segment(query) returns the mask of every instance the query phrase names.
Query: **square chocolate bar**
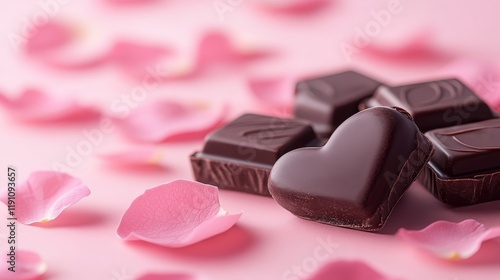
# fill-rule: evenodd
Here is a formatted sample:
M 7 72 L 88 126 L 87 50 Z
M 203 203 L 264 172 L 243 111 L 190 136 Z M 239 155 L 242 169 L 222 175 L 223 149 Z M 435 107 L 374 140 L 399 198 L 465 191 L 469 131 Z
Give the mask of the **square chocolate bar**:
M 337 127 L 348 118 L 358 112 L 359 103 L 372 95 L 380 83 L 372 79 L 353 71 L 345 71 L 337 74 L 313 78 L 301 81 L 296 85 L 296 96 L 294 106 L 294 117 L 304 119 L 313 122 L 313 127 L 318 135 L 328 138 Z
M 386 106 L 394 106 L 403 108 L 411 114 L 421 131 L 425 132 L 433 129 L 458 125 L 490 119 L 494 117 L 488 105 L 466 86 L 457 79 L 448 79 L 394 87 L 382 86 L 378 88 L 373 97 L 364 103 L 365 107 Z
M 199 182 L 211 184 L 221 188 L 263 195 L 270 196 L 267 186 L 268 177 L 272 166 L 281 156 L 292 150 L 307 146 L 318 146 L 323 143 L 316 135 L 309 123 L 300 120 L 279 118 L 252 114 L 245 114 L 207 136 L 203 150 L 195 153 L 190 157 L 195 178 Z
M 437 198 L 445 203 L 455 206 L 468 205 L 500 199 L 500 118 L 486 121 L 438 129 L 430 131 L 425 134 L 433 144 L 435 152 L 425 171 L 421 173 L 419 179 Z

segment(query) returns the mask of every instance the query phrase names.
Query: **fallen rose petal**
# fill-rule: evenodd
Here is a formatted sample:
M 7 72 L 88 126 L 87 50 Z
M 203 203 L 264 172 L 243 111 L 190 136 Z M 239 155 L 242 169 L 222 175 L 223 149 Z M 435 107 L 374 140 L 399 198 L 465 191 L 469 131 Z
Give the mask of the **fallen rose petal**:
M 405 63 L 409 61 L 416 62 L 431 62 L 442 61 L 450 59 L 453 55 L 448 53 L 445 53 L 435 47 L 430 32 L 425 31 L 415 34 L 411 38 L 399 42 L 395 42 L 390 45 L 379 45 L 375 42 L 370 42 L 365 46 L 357 48 L 364 54 L 379 59 L 394 62 Z
M 161 2 L 158 0 L 103 0 L 110 4 L 111 4 L 119 6 L 124 6 L 142 4 L 151 4 L 149 3 Z
M 205 104 L 193 104 L 187 105 L 170 101 L 158 101 L 145 104 L 132 111 L 125 119 L 115 119 L 118 128 L 129 138 L 136 141 L 149 142 L 160 142 L 177 138 L 200 138 L 208 133 L 222 122 L 225 116 L 227 109 L 226 105 L 220 106 L 208 106 Z
M 164 274 L 156 273 L 149 273 L 135 279 L 138 280 L 207 280 L 209 279 L 198 275 L 187 273 L 162 273 Z
M 402 229 L 399 230 L 396 235 L 399 239 L 442 258 L 453 260 L 467 259 L 476 253 L 480 248 L 482 243 L 487 240 L 500 237 L 500 227 L 486 229 L 484 225 L 474 220 L 471 219 L 456 223 L 445 221 L 438 221 L 421 230 L 417 231 Z
M 14 98 L 10 98 L 0 94 L 0 105 L 15 119 L 28 122 L 44 122 L 67 121 L 73 121 L 93 119 L 99 117 L 100 113 L 97 109 L 81 105 L 71 98 L 67 97 L 57 97 L 49 95 L 42 91 L 37 89 L 27 89 L 22 92 L 20 96 Z
M 111 164 L 123 166 L 165 166 L 165 161 L 164 163 L 165 156 L 163 152 L 156 148 L 142 147 L 138 148 L 129 150 L 97 154 L 100 158 L 110 163 Z
M 22 250 L 17 249 L 15 253 L 16 258 L 15 263 L 15 273 L 7 269 L 11 266 L 8 262 L 10 257 L 6 255 L 11 253 L 10 251 L 3 254 L 6 261 L 1 262 L 0 269 L 0 279 L 5 280 L 32 280 L 37 279 L 45 273 L 47 269 L 47 267 L 40 256 L 33 252 Z
M 171 52 L 171 50 L 161 45 L 153 45 L 127 40 L 118 40 L 111 49 L 108 55 L 108 61 L 116 65 L 123 71 L 131 76 L 139 79 L 143 79 L 148 75 L 147 68 L 156 69 L 154 68 L 158 63 L 158 62 Z
M 389 277 L 382 274 L 378 272 L 365 263 L 361 261 L 356 261 L 339 260 L 335 261 L 331 261 L 325 264 L 310 276 L 306 280 L 364 280 L 368 279 L 373 280 L 398 280 L 395 278 Z
M 196 65 L 201 69 L 214 64 L 227 63 L 225 64 L 239 63 L 268 55 L 270 53 L 257 49 L 238 47 L 232 39 L 225 33 L 217 31 L 211 31 L 204 34 L 199 42 Z
M 33 34 L 27 38 L 25 49 L 28 54 L 37 54 L 51 50 L 56 49 L 68 43 L 72 40 L 74 36 L 69 27 L 66 26 L 61 23 L 54 21 L 48 21 L 47 23 L 40 26 L 37 26 Z
M 60 213 L 91 193 L 89 189 L 80 179 L 71 176 L 67 174 L 53 171 L 38 171 L 30 174 L 26 181 L 19 183 L 16 188 L 15 197 L 16 204 L 15 215 L 17 221 L 24 224 L 43 223 L 51 221 L 58 217 Z M 8 205 L 8 192 L 1 192 L 0 199 L 4 204 Z
M 117 232 L 120 237 L 125 240 L 140 240 L 167 247 L 184 247 L 201 241 L 226 231 L 232 227 L 240 217 L 241 213 L 230 215 L 220 207 L 217 187 L 187 180 L 176 180 L 169 183 L 163 184 L 148 190 L 134 200 L 123 216 Z
M 293 76 L 282 76 L 284 77 L 266 78 L 252 78 L 248 79 L 247 84 L 253 96 L 263 105 L 272 109 L 285 109 L 286 112 L 290 111 L 293 104 L 293 100 L 295 89 L 295 85 L 298 79 Z
M 450 63 L 438 72 L 438 76 L 449 77 L 457 77 L 473 90 L 489 105 L 495 109 L 500 110 L 500 69 L 495 66 L 490 64 L 469 59 L 459 59 Z
M 280 13 L 286 13 L 299 14 L 311 12 L 318 10 L 323 7 L 331 1 L 325 0 L 259 0 L 251 2 L 256 5 L 263 10 L 271 12 Z

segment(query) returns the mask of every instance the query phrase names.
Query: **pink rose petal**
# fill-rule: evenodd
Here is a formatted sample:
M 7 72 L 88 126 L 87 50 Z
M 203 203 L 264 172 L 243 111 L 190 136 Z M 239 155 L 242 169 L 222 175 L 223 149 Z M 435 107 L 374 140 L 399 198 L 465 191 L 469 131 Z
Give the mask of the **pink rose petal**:
M 216 106 L 208 106 L 205 104 L 195 104 L 187 105 L 170 101 L 158 101 L 145 104 L 132 111 L 125 119 L 115 119 L 118 128 L 129 138 L 136 141 L 149 142 L 161 142 L 167 140 L 171 140 L 191 138 L 199 138 L 209 133 L 212 129 L 221 124 L 225 116 L 227 109 L 226 105 Z
M 15 216 L 19 222 L 24 224 L 43 223 L 53 220 L 64 210 L 90 194 L 90 190 L 80 179 L 73 177 L 67 174 L 53 171 L 38 171 L 30 174 L 27 180 L 18 184 L 16 188 L 15 199 L 16 205 Z M 4 204 L 8 205 L 8 199 L 7 192 L 0 193 L 0 199 Z
M 126 40 L 118 40 L 111 49 L 108 55 L 108 61 L 116 65 L 123 71 L 133 77 L 140 79 L 144 78 L 148 74 L 147 69 L 148 66 L 154 68 L 159 61 L 167 55 L 171 53 L 171 50 L 161 45 L 154 45 L 137 42 Z
M 148 190 L 142 195 L 135 199 L 123 216 L 117 232 L 120 237 L 125 240 L 140 240 L 167 247 L 182 247 L 190 245 L 226 231 L 232 227 L 240 217 L 242 213 L 229 215 L 219 206 L 218 188 L 213 186 L 186 180 L 176 180 L 169 183 L 163 184 Z
M 285 108 L 285 111 L 290 111 L 293 104 L 293 100 L 297 78 L 294 76 L 281 76 L 283 77 L 263 78 L 252 78 L 248 79 L 247 84 L 253 96 L 265 106 L 271 109 L 280 108 L 280 109 Z
M 121 151 L 107 153 L 103 153 L 97 154 L 100 158 L 112 164 L 122 166 L 164 166 L 166 165 L 164 161 L 165 156 L 163 152 L 156 148 L 146 147 L 136 148 L 136 149 Z
M 118 6 L 124 6 L 142 4 L 147 4 L 151 3 L 160 2 L 159 0 L 103 0 L 110 4 Z
M 49 95 L 42 91 L 37 89 L 27 89 L 22 92 L 20 96 L 14 98 L 10 98 L 0 94 L 0 105 L 14 118 L 22 121 L 31 122 L 43 122 L 66 121 L 73 121 L 94 119 L 100 116 L 100 113 L 97 109 L 81 105 L 71 98 L 67 97 L 57 97 Z
M 394 62 L 404 63 L 409 61 L 416 62 L 431 62 L 447 60 L 453 55 L 451 54 L 447 54 L 439 50 L 434 46 L 431 34 L 430 32 L 425 31 L 416 34 L 412 37 L 404 41 L 394 42 L 390 45 L 379 45 L 375 42 L 370 42 L 365 46 L 360 48 L 363 54 L 379 59 Z
M 34 27 L 34 33 L 30 36 L 26 42 L 25 49 L 28 54 L 37 54 L 51 50 L 56 49 L 68 43 L 73 39 L 73 35 L 70 29 L 62 24 L 54 21 L 50 21 L 45 24 L 41 26 Z
M 186 273 L 166 273 L 162 274 L 156 273 L 149 273 L 135 279 L 138 280 L 208 280 L 208 278 L 202 277 L 194 274 Z
M 6 255 L 11 253 L 10 251 L 3 254 L 4 258 L 7 261 L 2 261 L 0 265 L 0 279 L 5 280 L 32 280 L 37 279 L 41 276 L 46 272 L 47 267 L 39 255 L 33 252 L 21 250 L 16 250 L 15 254 L 16 258 L 15 272 L 9 271 L 8 268 L 10 266 L 8 262 L 10 257 Z
M 486 229 L 484 225 L 474 220 L 470 219 L 459 223 L 455 223 L 446 221 L 438 221 L 419 231 L 413 231 L 404 229 L 400 229 L 396 235 L 400 239 L 437 256 L 443 258 L 453 260 L 467 259 L 476 253 L 480 248 L 482 243 L 487 240 L 500 237 L 500 227 Z
M 437 73 L 441 76 L 456 77 L 461 80 L 477 93 L 486 102 L 492 107 L 500 111 L 500 69 L 493 65 L 486 63 L 475 61 L 471 59 L 459 59 L 450 63 Z
M 374 280 L 396 280 L 396 278 L 389 277 L 382 274 L 378 272 L 363 262 L 359 261 L 352 261 L 341 260 L 337 261 L 333 261 L 329 262 L 324 265 L 309 277 L 308 276 L 307 280 Z
M 256 5 L 263 10 L 271 12 L 280 13 L 288 13 L 295 14 L 313 12 L 323 7 L 331 1 L 325 0 L 259 0 L 251 2 Z

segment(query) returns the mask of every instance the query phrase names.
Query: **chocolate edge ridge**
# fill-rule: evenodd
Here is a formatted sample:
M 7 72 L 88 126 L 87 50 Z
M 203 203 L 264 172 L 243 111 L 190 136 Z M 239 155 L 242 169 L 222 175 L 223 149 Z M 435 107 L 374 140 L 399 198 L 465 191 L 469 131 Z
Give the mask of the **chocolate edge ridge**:
M 216 160 L 199 157 L 196 155 L 200 152 L 195 152 L 189 156 L 195 180 L 202 183 L 213 185 L 221 189 L 243 192 L 271 197 L 268 188 L 267 183 L 270 173 L 270 169 L 262 168 L 251 166 L 246 166 L 228 161 Z M 234 173 L 238 171 L 238 175 Z
M 470 177 L 454 178 L 443 178 L 436 173 L 433 168 L 428 163 L 423 172 L 419 175 L 418 180 L 427 190 L 441 202 L 450 206 L 457 207 L 470 205 L 498 200 L 500 199 L 500 171 L 494 172 L 490 174 L 474 175 Z
M 417 130 L 416 141 L 417 145 L 415 150 L 411 153 L 409 157 L 403 165 L 395 181 L 387 198 L 376 211 L 369 221 L 374 221 L 378 220 L 377 227 L 366 228 L 368 229 L 366 230 L 377 231 L 383 228 L 388 218 L 398 202 L 413 183 L 427 166 L 427 164 L 431 159 L 434 152 L 433 146 L 429 139 L 427 139 L 423 133 Z M 412 175 L 403 177 L 401 176 L 404 172 L 413 169 Z M 424 156 L 425 160 L 417 166 L 413 163 L 418 161 Z M 376 224 L 372 222 L 366 224 Z

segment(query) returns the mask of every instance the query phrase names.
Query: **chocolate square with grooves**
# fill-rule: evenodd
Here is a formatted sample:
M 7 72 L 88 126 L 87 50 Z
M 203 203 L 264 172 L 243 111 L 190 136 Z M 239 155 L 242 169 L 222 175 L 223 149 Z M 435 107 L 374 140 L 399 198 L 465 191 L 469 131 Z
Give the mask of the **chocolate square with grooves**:
M 316 135 L 308 122 L 294 119 L 287 119 L 251 114 L 245 114 L 209 135 L 205 140 L 205 145 L 202 151 L 191 155 L 191 161 L 195 179 L 201 182 L 211 184 L 221 188 L 263 195 L 270 196 L 267 186 L 269 173 L 274 163 L 284 154 L 295 149 L 307 146 L 319 146 L 323 143 Z
M 373 97 L 364 103 L 364 107 L 387 106 L 395 106 L 400 107 L 408 111 L 413 117 L 420 130 L 424 132 L 433 129 L 458 125 L 490 119 L 494 116 L 487 104 L 482 100 L 470 89 L 457 79 L 447 79 L 393 87 L 382 86 L 378 88 Z
M 451 127 L 433 130 L 425 134 L 431 141 L 435 149 L 435 153 L 424 172 L 420 175 L 419 180 L 439 199 L 445 203 L 455 206 L 468 205 L 500 199 L 500 118 L 486 121 Z

